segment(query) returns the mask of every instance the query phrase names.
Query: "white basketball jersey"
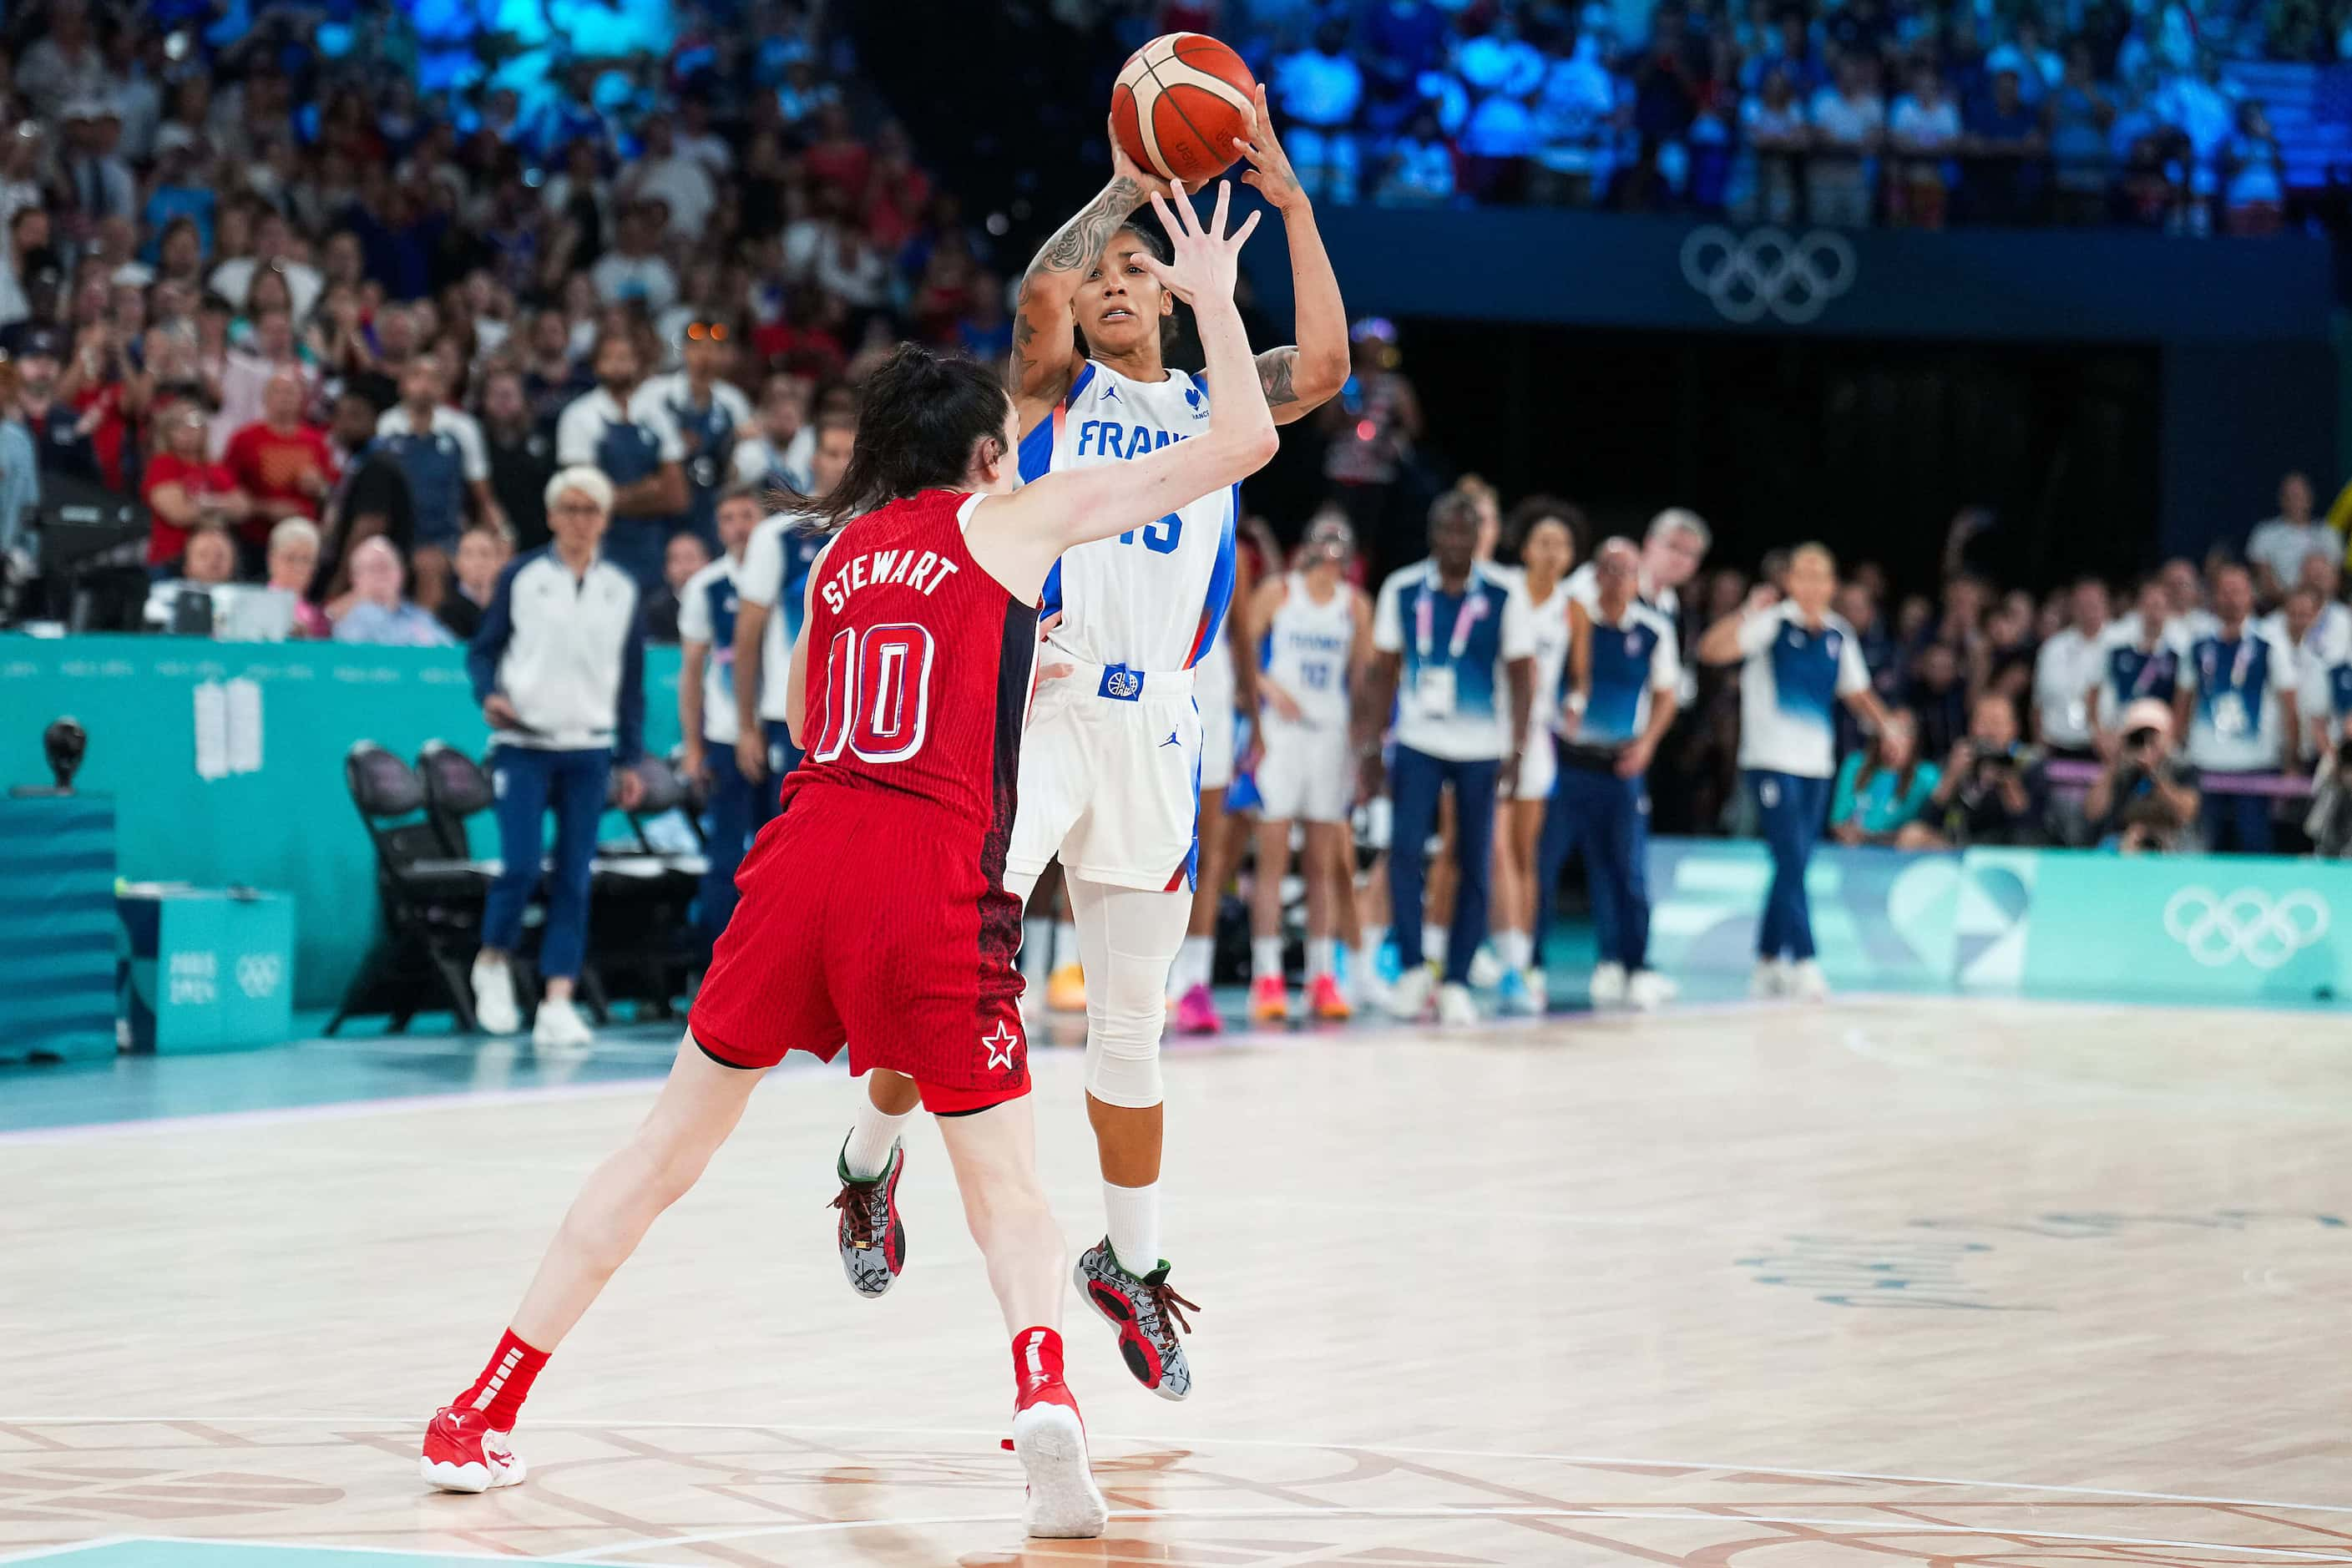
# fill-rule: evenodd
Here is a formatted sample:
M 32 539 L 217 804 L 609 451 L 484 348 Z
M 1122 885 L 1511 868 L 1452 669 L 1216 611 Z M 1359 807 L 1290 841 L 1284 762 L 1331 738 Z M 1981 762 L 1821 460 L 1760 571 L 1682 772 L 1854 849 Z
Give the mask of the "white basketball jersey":
M 1342 581 L 1328 602 L 1318 605 L 1312 599 L 1305 574 L 1294 572 L 1287 576 L 1286 596 L 1273 616 L 1260 648 L 1261 669 L 1298 703 L 1307 724 L 1318 730 L 1345 730 L 1349 721 L 1349 666 L 1356 632 L 1351 591 Z
M 1049 641 L 1079 660 L 1149 672 L 1191 668 L 1213 642 L 1227 613 L 1234 586 L 1238 486 L 1200 498 L 1144 527 L 1072 549 L 1053 568 L 1045 585 L 1041 612 L 1063 616 Z M 1019 468 L 1024 483 L 1052 471 L 1134 459 L 1207 429 L 1208 393 L 1202 378 L 1174 370 L 1160 383 L 1138 383 L 1089 360 L 1061 403 L 1022 439 Z
M 1562 700 L 1562 682 L 1571 638 L 1568 616 L 1569 592 L 1564 582 L 1555 584 L 1549 595 L 1542 602 L 1530 602 L 1535 645 L 1533 698 L 1530 707 L 1528 745 L 1542 743 L 1556 724 Z

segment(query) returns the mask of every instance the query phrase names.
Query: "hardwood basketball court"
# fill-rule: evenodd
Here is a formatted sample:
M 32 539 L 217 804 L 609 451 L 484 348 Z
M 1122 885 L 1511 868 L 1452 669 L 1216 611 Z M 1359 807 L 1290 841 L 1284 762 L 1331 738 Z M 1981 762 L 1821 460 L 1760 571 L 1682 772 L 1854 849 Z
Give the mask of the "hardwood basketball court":
M 932 1130 L 914 1135 L 905 1188 L 911 1265 L 878 1303 L 848 1291 L 831 1246 L 832 1162 L 854 1090 L 825 1070 L 772 1074 L 737 1136 L 549 1366 L 517 1436 L 530 1482 L 481 1498 L 431 1494 L 415 1478 L 422 1423 L 476 1369 L 581 1176 L 642 1113 L 672 1038 L 642 1033 L 553 1074 L 463 1040 L 308 1045 L 260 1058 L 149 1063 L 147 1079 L 1 1076 L 0 1351 L 0 1557 L 93 1568 L 287 1568 L 514 1557 L 614 1564 L 1047 1563 L 1706 1565 L 2352 1563 L 2344 1441 L 2352 1061 L 2340 1016 L 1881 997 L 1818 1007 L 1722 1003 L 1643 1021 L 1564 1017 L 1454 1036 L 1371 1029 L 1237 1038 L 1171 1060 L 1168 1247 L 1196 1317 L 1194 1397 L 1165 1405 L 1129 1381 L 1098 1323 L 1071 1297 L 1072 1371 L 1115 1521 L 1101 1542 L 1022 1542 L 1001 1330 Z M 1073 1051 L 1040 1053 L 1043 1163 L 1074 1247 L 1094 1238 L 1100 1209 Z M 348 1098 L 288 1106 L 285 1080 L 341 1074 Z

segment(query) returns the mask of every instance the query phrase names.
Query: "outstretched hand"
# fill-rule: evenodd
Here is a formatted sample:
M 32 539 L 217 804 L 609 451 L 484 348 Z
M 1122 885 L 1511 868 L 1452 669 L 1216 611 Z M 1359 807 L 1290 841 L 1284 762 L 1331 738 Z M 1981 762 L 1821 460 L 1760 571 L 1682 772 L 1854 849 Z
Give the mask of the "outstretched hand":
M 1258 84 L 1246 137 L 1234 138 L 1234 150 L 1252 166 L 1242 181 L 1258 190 L 1275 207 L 1285 210 L 1307 204 L 1307 196 L 1288 158 L 1274 132 L 1265 86 Z
M 1197 305 L 1201 300 L 1229 300 L 1236 285 L 1238 253 L 1264 215 L 1253 212 L 1236 232 L 1226 234 L 1231 189 L 1230 183 L 1219 182 L 1216 205 L 1209 225 L 1204 229 L 1181 181 L 1171 182 L 1172 200 L 1154 194 L 1150 200 L 1171 242 L 1173 261 L 1164 264 L 1145 254 L 1135 258 L 1158 281 L 1188 305 Z

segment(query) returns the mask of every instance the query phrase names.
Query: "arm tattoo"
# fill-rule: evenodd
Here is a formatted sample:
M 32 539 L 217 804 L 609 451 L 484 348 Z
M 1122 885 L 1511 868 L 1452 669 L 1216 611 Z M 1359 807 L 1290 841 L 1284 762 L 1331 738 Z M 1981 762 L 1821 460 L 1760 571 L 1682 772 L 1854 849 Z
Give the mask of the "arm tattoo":
M 1269 409 L 1298 402 L 1298 398 L 1294 387 L 1294 376 L 1298 353 L 1296 347 L 1286 347 L 1266 352 L 1257 357 L 1256 364 L 1262 386 Z
M 1033 262 L 1029 271 L 1070 272 L 1087 268 L 1100 255 L 1109 237 L 1143 202 L 1144 193 L 1136 181 L 1123 176 L 1115 178 L 1097 197 L 1055 234 Z

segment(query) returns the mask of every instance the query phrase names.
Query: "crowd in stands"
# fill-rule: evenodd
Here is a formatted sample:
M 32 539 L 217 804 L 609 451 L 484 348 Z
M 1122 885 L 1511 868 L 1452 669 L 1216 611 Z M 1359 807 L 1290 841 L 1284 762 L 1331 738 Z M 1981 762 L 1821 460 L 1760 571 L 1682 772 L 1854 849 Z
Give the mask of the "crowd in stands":
M 1268 79 L 1299 176 L 1320 199 L 1411 205 L 1522 203 L 1727 214 L 1741 220 L 1938 227 L 1949 221 L 2101 223 L 2252 234 L 2278 228 L 2288 200 L 2284 163 L 2263 103 L 2241 97 L 2221 72 L 2232 58 L 2331 58 L 2352 43 L 2352 9 L 2300 0 L 2263 9 L 2216 0 L 2072 0 L 1994 6 L 1916 0 L 1234 0 L 1226 17 Z M 1160 8 L 1189 17 L 1217 7 L 1184 3 Z
M 710 48 L 708 27 L 685 7 L 672 55 L 573 63 L 532 106 L 500 86 L 421 100 L 404 68 L 398 6 L 332 58 L 269 6 L 249 30 L 191 27 L 184 8 L 51 0 L 12 16 L 0 68 L 0 546 L 19 618 L 64 614 L 63 582 L 42 583 L 28 526 L 42 500 L 136 498 L 152 517 L 144 562 L 159 585 L 149 616 L 170 624 L 173 584 L 270 585 L 296 592 L 295 635 L 418 643 L 468 636 L 505 560 L 548 540 L 542 489 L 559 466 L 594 463 L 618 492 L 608 551 L 650 589 L 674 590 L 716 552 L 716 497 L 734 481 L 806 493 L 820 426 L 848 416 L 859 371 L 903 336 L 994 357 L 1009 343 L 1003 279 L 987 270 L 990 239 L 915 163 L 905 135 L 870 107 L 847 51 L 798 0 L 761 0 L 734 19 L 759 48 Z

